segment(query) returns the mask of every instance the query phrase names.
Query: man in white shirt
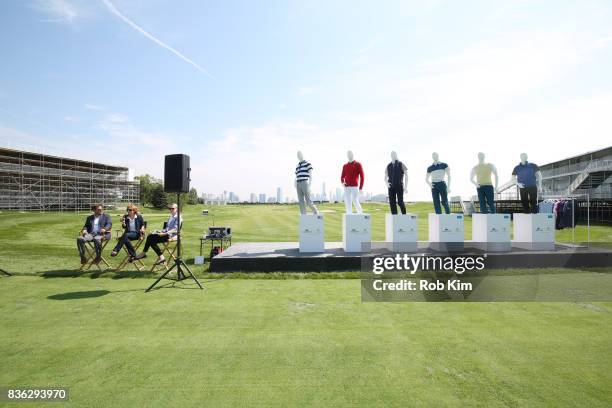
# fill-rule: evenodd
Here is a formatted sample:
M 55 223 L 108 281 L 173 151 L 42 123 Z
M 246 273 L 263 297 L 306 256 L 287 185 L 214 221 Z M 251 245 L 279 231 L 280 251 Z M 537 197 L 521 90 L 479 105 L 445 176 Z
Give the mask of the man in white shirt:
M 87 260 L 85 254 L 85 242 L 89 241 L 93 241 L 96 253 L 95 263 L 99 263 L 101 260 L 102 240 L 108 240 L 111 238 L 112 218 L 103 212 L 103 206 L 99 204 L 96 204 L 91 207 L 93 214 L 88 216 L 82 229 L 81 234 L 77 239 L 77 246 L 82 264 L 86 264 Z
M 154 232 L 147 236 L 143 252 L 135 257 L 134 260 L 139 260 L 145 258 L 149 249 L 151 247 L 158 256 L 158 260 L 154 264 L 159 265 L 167 261 L 158 245 L 158 244 L 175 238 L 177 234 L 179 225 L 178 213 L 178 207 L 176 203 L 172 203 L 168 207 L 170 211 L 170 216 L 166 224 L 165 228 L 160 231 Z M 182 216 L 180 221 L 182 224 Z

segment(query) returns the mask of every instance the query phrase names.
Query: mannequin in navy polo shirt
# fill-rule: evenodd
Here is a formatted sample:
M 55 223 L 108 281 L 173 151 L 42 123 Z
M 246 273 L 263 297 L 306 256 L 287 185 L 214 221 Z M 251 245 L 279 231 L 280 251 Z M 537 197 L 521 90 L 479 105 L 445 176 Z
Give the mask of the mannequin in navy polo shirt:
M 388 164 L 385 170 L 385 182 L 388 187 L 390 209 L 392 214 L 397 214 L 397 205 L 399 205 L 402 214 L 406 214 L 406 210 L 403 197 L 404 193 L 404 189 L 408 182 L 407 168 L 402 162 L 398 160 L 397 154 L 394 150 L 391 154 L 392 161 Z
M 520 197 L 524 213 L 538 213 L 537 204 L 538 192 L 542 190 L 542 177 L 539 168 L 536 164 L 527 162 L 528 157 L 526 153 L 522 153 L 520 156 L 521 163 L 514 167 L 512 174 L 512 181 L 519 187 Z
M 440 162 L 438 153 L 432 153 L 433 164 L 427 168 L 426 182 L 430 187 L 431 189 L 435 212 L 437 214 L 441 214 L 441 208 L 440 203 L 443 206 L 446 214 L 450 214 L 450 209 L 448 203 L 448 195 L 450 191 L 451 178 L 450 169 L 446 163 Z M 446 175 L 448 182 L 448 186 L 444 179 Z

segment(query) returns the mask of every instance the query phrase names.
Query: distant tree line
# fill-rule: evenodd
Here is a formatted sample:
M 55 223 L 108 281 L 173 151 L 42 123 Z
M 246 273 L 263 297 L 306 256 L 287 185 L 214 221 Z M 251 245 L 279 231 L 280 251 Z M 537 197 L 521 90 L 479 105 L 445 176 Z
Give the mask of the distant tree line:
M 176 201 L 176 195 L 172 193 L 165 193 L 164 188 L 163 181 L 148 174 L 135 177 L 135 181 L 139 181 L 140 185 L 140 204 L 143 206 L 151 206 L 158 209 L 166 208 L 168 204 Z M 185 204 L 194 205 L 200 202 L 196 188 L 191 188 L 189 193 L 181 193 L 181 207 Z

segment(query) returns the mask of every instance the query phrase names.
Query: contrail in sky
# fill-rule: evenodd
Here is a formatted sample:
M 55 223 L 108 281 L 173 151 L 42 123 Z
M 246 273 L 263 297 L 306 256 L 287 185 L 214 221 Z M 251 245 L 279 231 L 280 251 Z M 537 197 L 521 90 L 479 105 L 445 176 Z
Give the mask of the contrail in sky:
M 158 39 L 141 27 L 122 14 L 109 0 L 101 0 L 104 5 L 108 8 L 110 12 L 114 14 L 134 29 L 160 46 L 166 49 L 174 54 L 197 69 L 211 78 L 215 79 L 211 74 L 198 64 L 167 44 L 162 41 Z

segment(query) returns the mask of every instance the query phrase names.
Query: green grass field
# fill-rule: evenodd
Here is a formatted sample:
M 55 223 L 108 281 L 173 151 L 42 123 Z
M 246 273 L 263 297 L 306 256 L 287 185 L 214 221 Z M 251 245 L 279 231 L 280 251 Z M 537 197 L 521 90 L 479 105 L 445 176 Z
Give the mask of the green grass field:
M 94 407 L 309 406 L 569 406 L 608 407 L 612 405 L 612 302 L 440 303 L 361 303 L 359 279 L 262 279 L 260 274 L 244 279 L 211 279 L 200 265 L 195 269 L 205 282 L 204 292 L 187 284 L 143 294 L 151 279 L 121 279 L 138 275 L 107 273 L 99 276 L 115 279 L 95 279 L 99 274 L 73 274 L 78 261 L 74 240 L 86 214 L 69 213 L 23 214 L 7 212 L 0 214 L 0 266 L 19 275 L 0 279 L 0 353 L 2 360 L 0 387 L 70 387 L 70 401 L 56 406 Z M 232 225 L 235 241 L 297 241 L 296 206 L 242 206 L 210 207 L 211 215 L 201 216 L 202 206 L 185 207 L 186 258 L 191 259 L 200 252 L 197 238 L 213 219 L 217 225 Z M 341 205 L 321 206 L 326 212 L 326 240 L 340 240 Z M 373 216 L 374 240 L 383 240 L 385 206 L 371 204 L 365 207 Z M 596 226 L 591 229 L 591 239 L 610 243 L 612 227 Z M 165 212 L 145 211 L 152 230 L 166 218 Z M 423 220 L 431 207 L 425 203 L 408 207 Z M 568 230 L 557 234 L 559 241 L 572 239 Z M 420 224 L 420 239 L 426 239 L 425 223 Z M 471 233 L 468 217 L 465 235 Z M 584 239 L 577 229 L 577 241 Z M 326 274 L 344 278 L 347 274 Z
M 0 264 L 17 274 L 63 273 L 71 272 L 79 266 L 75 239 L 88 213 L 27 213 L 5 212 L 0 214 Z M 199 252 L 199 238 L 209 225 L 231 225 L 234 242 L 273 241 L 298 241 L 298 205 L 246 205 L 206 207 L 199 205 L 184 207 L 184 226 L 183 230 L 185 257 L 189 264 Z M 341 229 L 344 204 L 330 204 L 319 206 L 325 215 L 325 241 L 342 241 Z M 364 204 L 364 210 L 372 215 L 372 240 L 384 242 L 385 215 L 388 211 L 387 204 Z M 409 204 L 407 210 L 419 215 L 419 239 L 427 240 L 427 213 L 434 211 L 430 203 Z M 168 216 L 166 211 L 159 211 L 146 208 L 143 212 L 150 230 L 160 229 Z M 612 226 L 591 226 L 590 237 L 592 241 L 612 242 Z M 575 242 L 586 242 L 586 227 L 578 226 L 575 230 Z M 557 241 L 572 242 L 572 230 L 557 231 Z M 465 239 L 471 239 L 471 217 L 465 217 Z M 119 216 L 122 212 L 110 210 L 115 227 L 120 227 Z M 209 208 L 209 216 L 202 215 L 202 208 Z M 150 264 L 154 261 L 153 251 L 146 262 Z M 204 268 L 198 267 L 197 272 L 203 272 Z M 107 255 L 112 247 L 107 246 Z M 117 259 L 110 264 L 119 264 Z

